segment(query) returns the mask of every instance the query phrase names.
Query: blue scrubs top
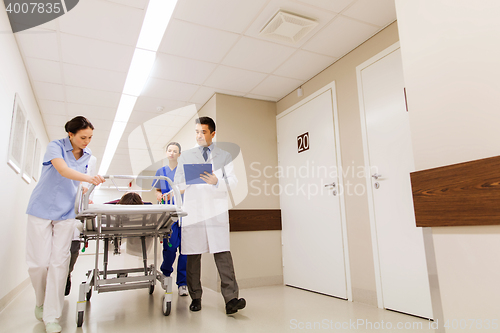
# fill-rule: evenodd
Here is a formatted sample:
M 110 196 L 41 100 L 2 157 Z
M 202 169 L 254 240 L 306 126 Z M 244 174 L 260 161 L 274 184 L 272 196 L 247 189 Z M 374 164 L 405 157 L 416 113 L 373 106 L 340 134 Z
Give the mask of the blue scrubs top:
M 155 175 L 156 176 L 165 176 L 167 177 L 173 182 L 175 175 L 175 174 L 177 167 L 172 170 L 167 166 L 161 167 L 163 168 L 158 169 Z M 166 180 L 154 180 L 152 185 L 161 190 L 162 194 L 164 194 L 172 190 L 170 186 Z M 173 204 L 173 199 L 172 202 Z
M 63 177 L 55 168 L 50 161 L 55 158 L 62 158 L 70 168 L 82 173 L 86 173 L 91 154 L 90 149 L 86 148 L 83 150 L 83 154 L 77 161 L 72 152 L 73 148 L 68 137 L 62 139 L 53 141 L 48 144 L 46 152 L 43 159 L 42 172 L 38 183 L 32 193 L 26 213 L 43 219 L 54 220 L 63 220 L 75 218 L 74 206 L 76 197 L 76 193 L 80 182 Z

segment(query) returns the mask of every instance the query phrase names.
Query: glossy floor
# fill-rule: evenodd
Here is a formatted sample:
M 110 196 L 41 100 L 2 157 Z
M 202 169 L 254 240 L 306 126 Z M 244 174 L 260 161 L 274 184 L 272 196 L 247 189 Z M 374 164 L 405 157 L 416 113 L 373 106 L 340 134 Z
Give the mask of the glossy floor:
M 222 295 L 205 287 L 202 304 L 202 310 L 194 313 L 189 311 L 190 297 L 178 297 L 175 287 L 171 315 L 163 316 L 161 309 L 161 299 L 163 291 L 158 283 L 153 295 L 149 295 L 146 289 L 94 294 L 87 306 L 84 325 L 80 328 L 76 327 L 75 316 L 78 285 L 84 278 L 84 273 L 93 266 L 94 257 L 86 255 L 79 258 L 73 276 L 73 286 L 71 294 L 67 296 L 61 323 L 64 332 L 112 333 L 145 332 L 218 332 L 272 332 L 305 331 L 356 332 L 434 332 L 429 326 L 429 321 L 385 310 L 355 302 L 350 302 L 285 286 L 277 286 L 246 289 L 240 291 L 240 297 L 247 299 L 247 307 L 234 315 L 226 316 Z M 0 332 L 31 333 L 45 333 L 44 325 L 36 320 L 34 314 L 34 292 L 30 285 L 0 313 Z M 113 259 L 120 264 L 127 263 L 127 266 L 110 268 L 123 268 L 141 264 L 138 259 L 125 254 Z

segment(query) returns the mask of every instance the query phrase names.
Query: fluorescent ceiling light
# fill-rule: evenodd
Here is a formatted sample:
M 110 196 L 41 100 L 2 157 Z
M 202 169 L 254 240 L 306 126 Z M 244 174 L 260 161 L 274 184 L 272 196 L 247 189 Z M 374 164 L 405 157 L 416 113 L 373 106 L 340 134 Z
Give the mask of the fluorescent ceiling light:
M 113 158 L 137 99 L 146 83 L 155 60 L 156 54 L 177 2 L 177 0 L 150 0 L 148 6 L 143 23 L 140 34 L 126 80 L 118 108 L 99 169 L 99 174 L 104 175 L 108 172 L 109 167 Z
M 137 100 L 137 96 L 133 96 L 122 94 L 112 127 L 100 166 L 98 174 L 102 175 L 106 174 L 115 153 L 124 131 L 127 125 L 129 118 Z
M 102 175 L 106 174 L 109 167 L 113 158 L 118 145 L 121 139 L 124 130 L 128 123 L 120 122 L 114 122 L 110 133 L 100 166 L 98 174 Z
M 127 123 L 129 119 L 136 102 L 138 97 L 136 96 L 132 96 L 124 94 L 122 94 L 114 121 L 114 123 L 118 122 L 122 122 Z
M 156 52 L 160 44 L 167 26 L 171 17 L 177 2 L 177 0 L 150 0 L 147 11 L 138 41 L 136 47 Z
M 140 95 L 143 88 L 146 83 L 155 60 L 156 56 L 156 52 L 145 50 L 140 49 L 136 48 L 131 63 L 127 76 L 123 92 L 125 94 L 136 96 Z

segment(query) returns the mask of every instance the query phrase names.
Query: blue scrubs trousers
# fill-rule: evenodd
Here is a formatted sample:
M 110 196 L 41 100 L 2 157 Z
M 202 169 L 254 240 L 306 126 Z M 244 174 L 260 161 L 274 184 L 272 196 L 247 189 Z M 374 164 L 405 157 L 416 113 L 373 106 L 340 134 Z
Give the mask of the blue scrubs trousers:
M 166 276 L 170 276 L 173 271 L 173 264 L 175 260 L 177 253 L 177 249 L 179 249 L 179 255 L 177 265 L 177 274 L 176 283 L 178 286 L 187 285 L 186 273 L 187 257 L 188 256 L 180 254 L 181 236 L 181 229 L 177 223 L 172 224 L 172 232 L 171 236 L 169 240 L 165 239 L 163 241 L 163 262 L 161 268 L 162 273 Z

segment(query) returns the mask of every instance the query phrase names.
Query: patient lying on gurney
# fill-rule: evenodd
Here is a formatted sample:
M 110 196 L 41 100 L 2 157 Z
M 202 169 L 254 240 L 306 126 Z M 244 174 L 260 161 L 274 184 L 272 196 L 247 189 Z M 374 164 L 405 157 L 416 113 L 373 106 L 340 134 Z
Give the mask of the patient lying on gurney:
M 140 195 L 134 192 L 129 192 L 125 194 L 124 194 L 118 202 L 118 204 L 125 205 L 140 205 L 144 204 Z
M 126 241 L 126 252 L 131 255 L 142 257 L 142 248 L 141 239 L 138 237 L 129 237 Z M 142 205 L 146 203 L 142 201 L 141 196 L 134 192 L 128 192 L 121 197 L 117 204 L 124 205 Z M 146 238 L 146 252 L 149 252 L 153 243 L 151 238 Z
M 140 205 L 145 204 L 139 194 L 132 192 L 128 192 L 122 196 L 119 200 L 115 200 L 105 203 L 108 204 L 135 205 Z M 80 242 L 81 241 L 77 240 L 72 243 L 71 255 L 70 268 L 67 280 L 65 291 L 65 296 L 69 295 L 71 287 L 71 273 L 78 257 L 80 246 Z M 136 237 L 130 237 L 127 241 L 127 246 L 126 250 L 129 254 L 137 256 L 142 256 L 142 247 L 140 238 Z M 151 248 L 152 240 L 148 238 L 146 241 L 146 248 L 148 252 Z M 76 234 L 79 235 L 82 230 L 76 229 Z

